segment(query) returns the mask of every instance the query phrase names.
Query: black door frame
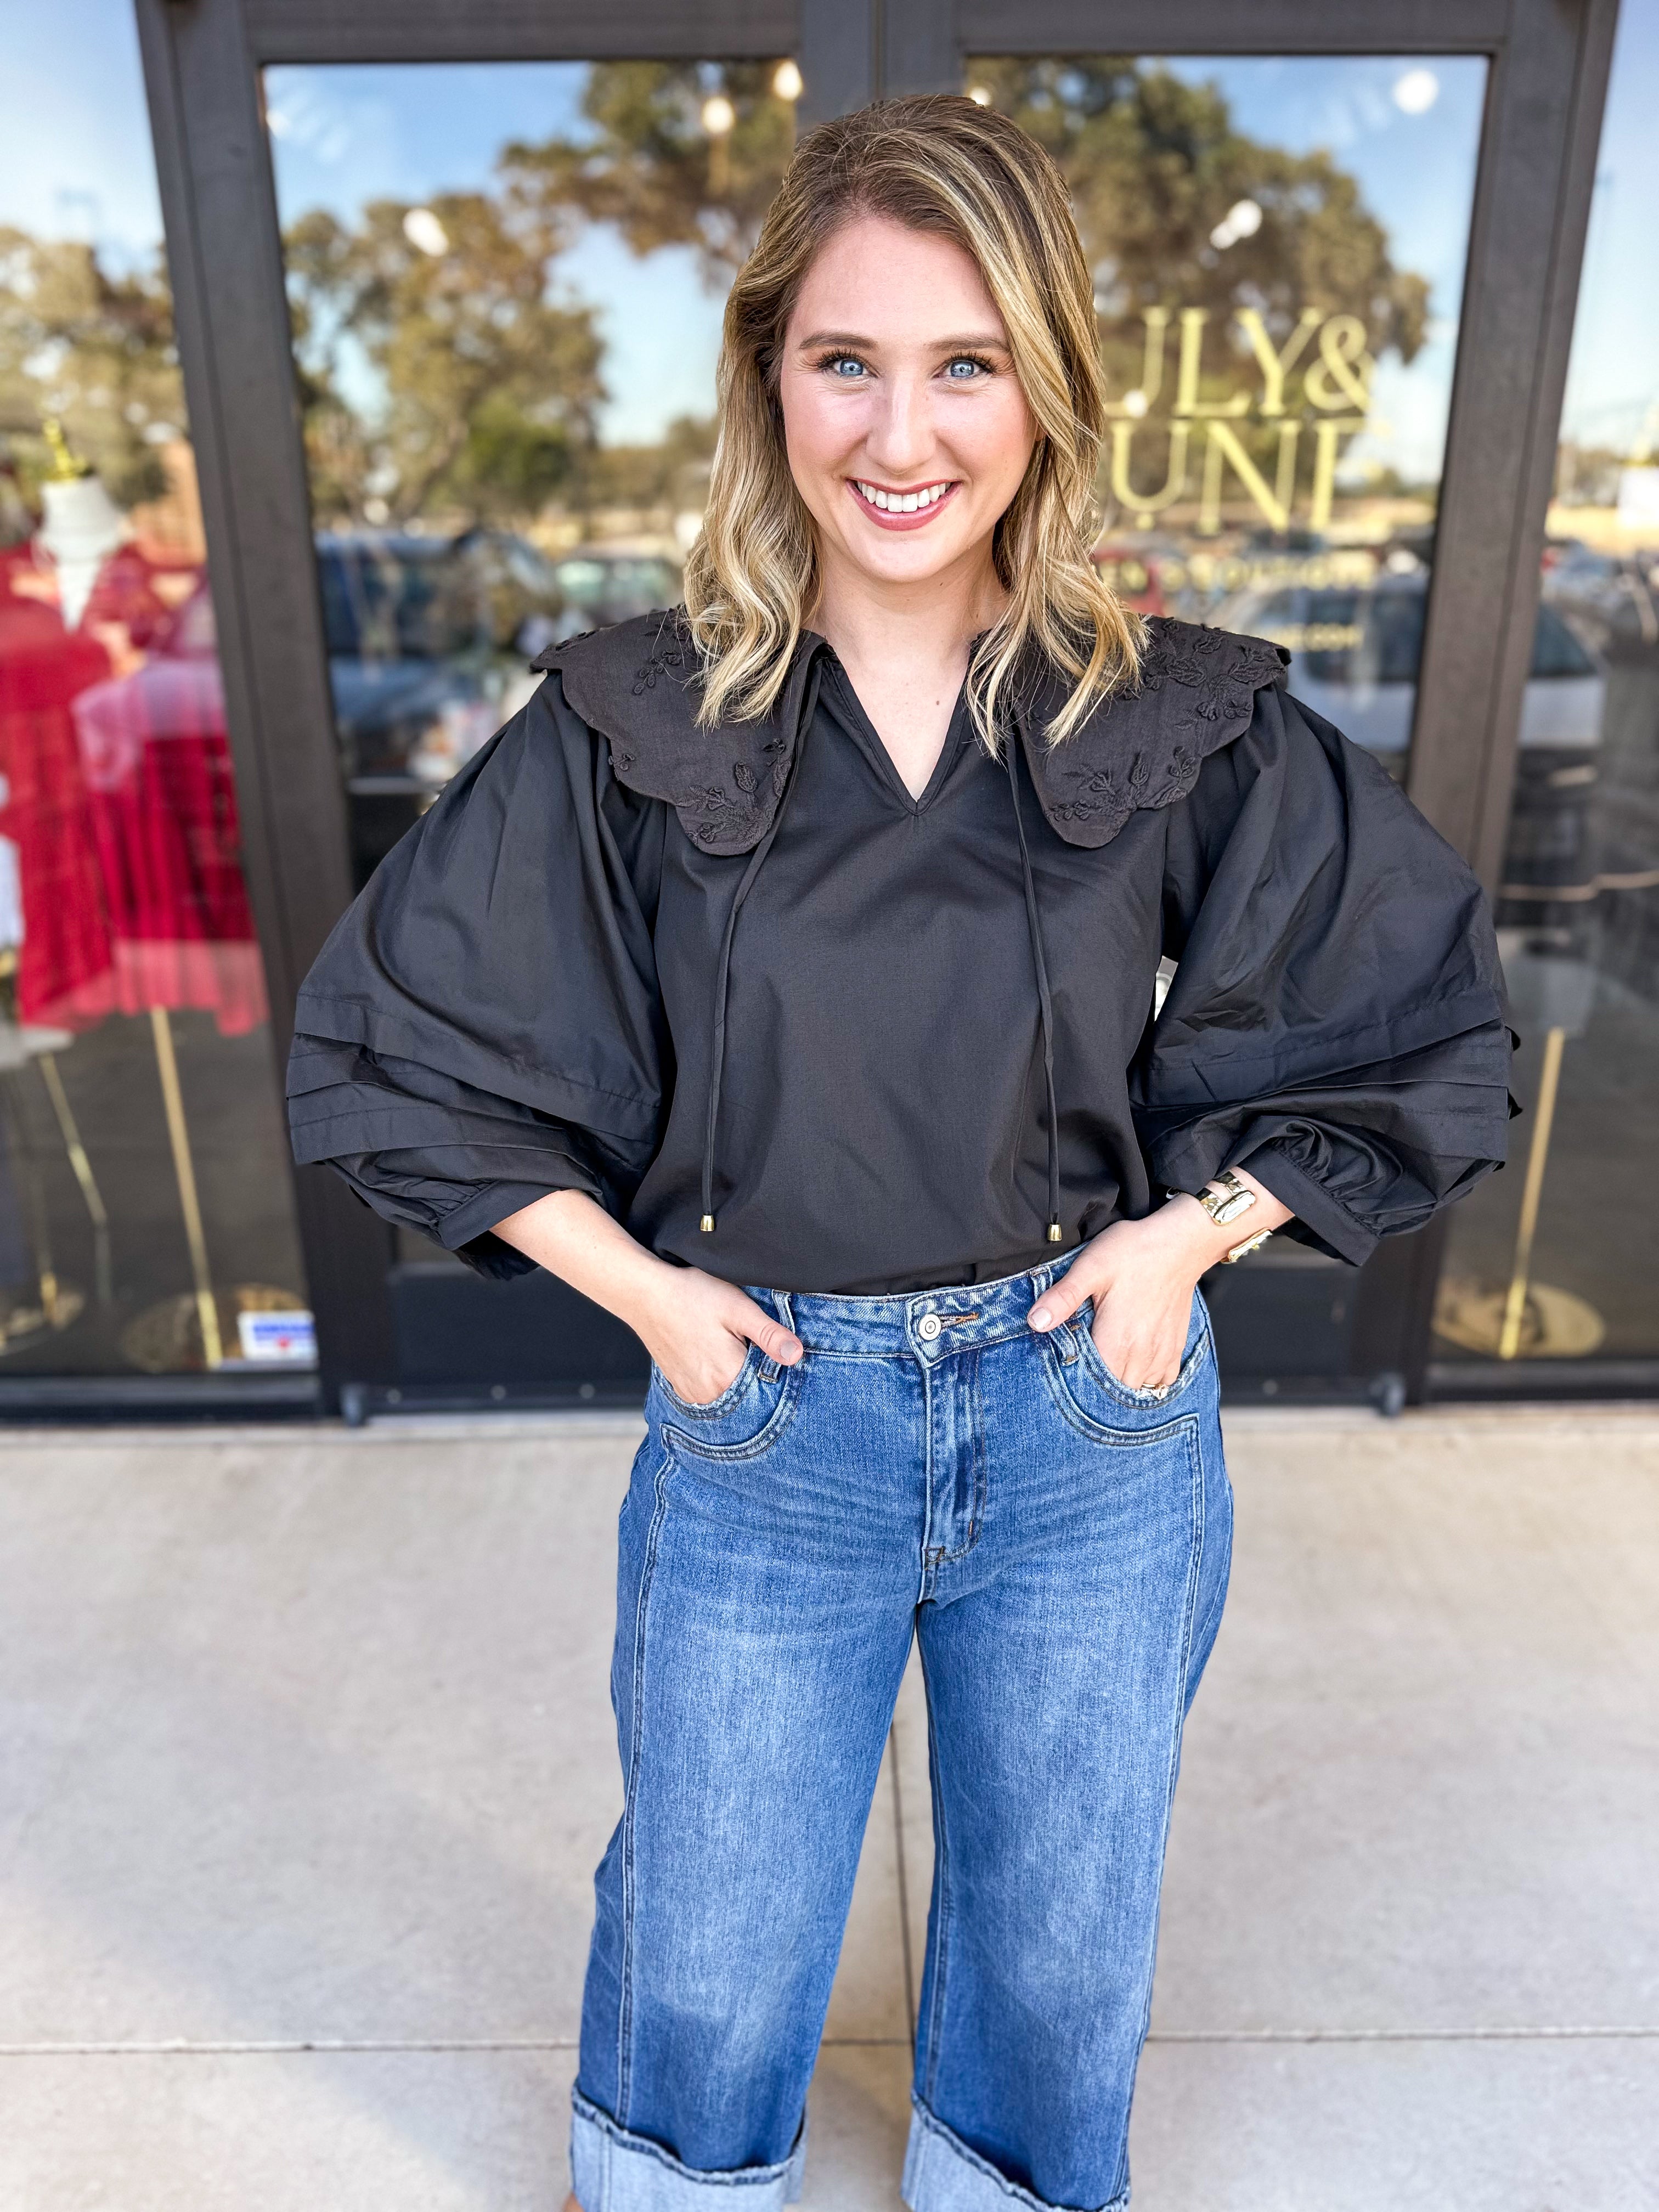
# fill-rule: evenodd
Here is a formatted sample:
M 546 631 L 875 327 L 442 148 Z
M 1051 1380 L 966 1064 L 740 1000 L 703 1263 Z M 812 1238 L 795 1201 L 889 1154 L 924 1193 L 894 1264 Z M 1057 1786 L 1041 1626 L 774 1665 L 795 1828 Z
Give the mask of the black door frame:
M 350 894 L 344 802 L 332 719 L 259 71 L 266 63 L 797 56 L 809 120 L 885 93 L 956 88 L 972 53 L 1476 53 L 1491 62 L 1408 786 L 1417 804 L 1492 885 L 1503 853 L 1554 451 L 1619 0 L 135 0 L 220 638 L 229 738 L 241 801 L 246 877 L 270 983 L 273 1048 L 281 1066 L 298 984 Z M 296 1210 L 319 1329 L 323 1403 L 336 1410 L 342 1387 L 393 1381 L 388 1231 L 324 1170 L 295 1173 Z M 1433 1230 L 1385 1249 L 1366 1273 L 1374 1363 L 1399 1370 L 1421 1395 L 1439 1246 Z

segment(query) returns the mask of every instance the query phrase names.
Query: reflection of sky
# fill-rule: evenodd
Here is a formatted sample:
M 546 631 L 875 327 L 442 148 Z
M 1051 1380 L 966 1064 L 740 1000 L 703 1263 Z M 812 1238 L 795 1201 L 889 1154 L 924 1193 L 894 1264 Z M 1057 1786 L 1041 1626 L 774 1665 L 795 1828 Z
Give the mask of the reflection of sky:
M 1656 212 L 1659 204 L 1659 11 L 1650 0 L 1625 0 L 1618 31 L 1564 412 L 1563 431 L 1584 444 L 1612 446 L 1627 455 L 1643 442 L 1659 458 L 1659 255 L 1655 247 Z
M 106 264 L 119 270 L 150 262 L 161 237 L 161 225 L 134 18 L 131 0 L 53 0 L 48 8 L 30 0 L 0 0 L 0 53 L 3 53 L 4 130 L 0 138 L 0 222 L 40 236 L 98 243 Z
M 421 200 L 441 191 L 487 186 L 503 143 L 581 133 L 579 99 L 588 66 L 584 63 L 288 66 L 266 70 L 265 87 L 280 211 L 284 224 L 313 207 L 326 207 L 344 221 L 371 198 Z M 589 228 L 557 264 L 561 291 L 596 308 L 606 346 L 603 372 L 610 399 L 601 416 L 601 435 L 612 443 L 653 441 L 678 414 L 711 414 L 722 300 L 705 288 L 689 251 L 670 247 L 639 259 L 607 228 Z M 353 404 L 373 403 L 373 381 L 360 370 L 347 388 Z

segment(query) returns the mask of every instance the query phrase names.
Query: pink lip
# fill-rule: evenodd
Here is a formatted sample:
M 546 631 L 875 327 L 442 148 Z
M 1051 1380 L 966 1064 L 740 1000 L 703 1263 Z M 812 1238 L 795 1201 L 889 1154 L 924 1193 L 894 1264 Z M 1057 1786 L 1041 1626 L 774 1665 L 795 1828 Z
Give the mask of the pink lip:
M 845 479 L 849 492 L 862 514 L 878 527 L 890 532 L 900 532 L 922 528 L 945 509 L 959 488 L 957 483 L 952 482 L 942 495 L 927 507 L 908 514 L 896 514 L 874 508 L 860 494 L 854 479 Z

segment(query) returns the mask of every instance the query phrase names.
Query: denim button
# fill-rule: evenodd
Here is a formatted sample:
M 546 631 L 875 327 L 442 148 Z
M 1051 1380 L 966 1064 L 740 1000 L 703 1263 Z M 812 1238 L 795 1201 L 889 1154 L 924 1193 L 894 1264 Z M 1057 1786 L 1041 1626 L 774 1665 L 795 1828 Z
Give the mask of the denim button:
M 917 1326 L 917 1334 L 923 1341 L 931 1342 L 939 1338 L 943 1324 L 936 1313 L 928 1313 L 921 1317 Z

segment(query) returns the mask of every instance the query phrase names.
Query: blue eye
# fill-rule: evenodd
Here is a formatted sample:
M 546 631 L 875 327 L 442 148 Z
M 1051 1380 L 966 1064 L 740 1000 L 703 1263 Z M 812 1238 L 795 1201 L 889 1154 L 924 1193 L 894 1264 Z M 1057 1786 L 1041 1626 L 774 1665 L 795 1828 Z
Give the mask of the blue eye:
M 860 380 L 866 374 L 865 364 L 853 356 L 839 356 L 831 357 L 823 364 L 834 376 L 842 380 Z
M 965 381 L 977 379 L 985 365 L 971 357 L 957 357 L 948 364 L 947 375 L 954 380 Z

